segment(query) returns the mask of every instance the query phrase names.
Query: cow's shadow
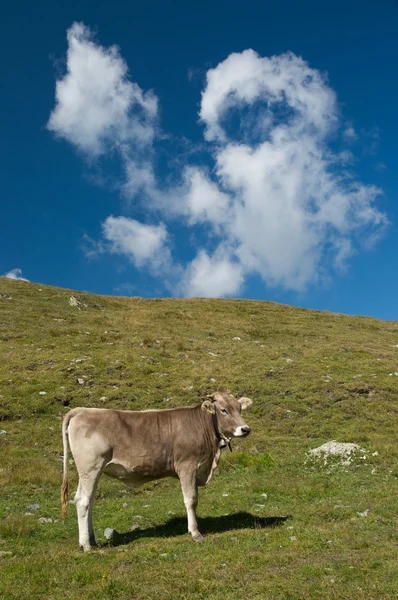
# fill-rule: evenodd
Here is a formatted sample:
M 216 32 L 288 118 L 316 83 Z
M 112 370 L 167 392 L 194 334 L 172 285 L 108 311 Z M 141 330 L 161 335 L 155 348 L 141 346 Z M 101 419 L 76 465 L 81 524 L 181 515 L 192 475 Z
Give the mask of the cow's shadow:
M 245 529 L 258 529 L 278 527 L 292 516 L 284 516 L 261 517 L 245 512 L 240 512 L 234 514 L 215 517 L 211 517 L 198 518 L 199 529 L 203 535 L 220 532 L 224 532 Z M 108 545 L 117 546 L 128 544 L 137 539 L 145 537 L 172 537 L 187 534 L 187 521 L 186 517 L 174 517 L 162 525 L 121 533 L 115 532 Z

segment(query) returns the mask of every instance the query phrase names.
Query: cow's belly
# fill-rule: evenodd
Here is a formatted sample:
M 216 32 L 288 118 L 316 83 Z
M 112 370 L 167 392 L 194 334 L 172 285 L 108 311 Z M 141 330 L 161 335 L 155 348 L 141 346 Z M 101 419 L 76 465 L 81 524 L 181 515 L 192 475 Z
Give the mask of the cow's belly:
M 130 465 L 117 461 L 113 460 L 106 465 L 107 466 L 103 469 L 103 473 L 124 483 L 127 485 L 134 487 L 138 487 L 148 482 L 165 477 L 174 475 L 166 471 L 161 471 L 155 468 L 150 464 L 136 464 Z

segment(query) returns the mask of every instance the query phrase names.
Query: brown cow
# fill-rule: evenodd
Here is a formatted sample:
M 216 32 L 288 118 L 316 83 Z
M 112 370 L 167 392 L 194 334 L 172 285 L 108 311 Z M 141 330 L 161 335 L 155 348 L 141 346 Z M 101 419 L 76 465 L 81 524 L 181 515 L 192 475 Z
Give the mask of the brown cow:
M 103 473 L 129 485 L 138 486 L 155 479 L 171 476 L 180 478 L 188 520 L 188 530 L 195 542 L 203 539 L 198 529 L 195 510 L 198 502 L 198 486 L 206 485 L 218 463 L 222 447 L 229 445 L 231 438 L 248 436 L 250 429 L 241 417 L 241 411 L 252 404 L 251 399 L 243 397 L 236 400 L 229 392 L 217 392 L 197 406 L 163 410 L 129 411 L 89 408 L 74 408 L 66 414 L 63 421 L 64 468 L 61 495 L 63 515 L 66 519 L 68 492 L 67 469 L 68 465 L 68 438 L 79 476 L 79 482 L 75 498 L 79 529 L 79 544 L 85 552 L 89 550 L 96 544 L 92 521 L 92 514 L 95 492 L 99 477 Z

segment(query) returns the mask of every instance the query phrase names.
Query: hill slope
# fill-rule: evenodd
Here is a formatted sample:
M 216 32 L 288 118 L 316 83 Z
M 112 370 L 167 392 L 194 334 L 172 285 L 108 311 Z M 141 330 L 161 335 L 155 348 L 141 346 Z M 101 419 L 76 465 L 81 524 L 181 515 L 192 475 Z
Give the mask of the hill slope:
M 0 558 L 2 569 L 1 598 L 226 598 L 395 598 L 398 592 L 396 563 L 397 453 L 398 323 L 293 308 L 272 303 L 240 300 L 152 299 L 102 297 L 0 278 L 1 329 L 0 402 L 1 455 L 0 484 L 5 491 L 0 500 Z M 119 546 L 84 556 L 77 550 L 77 524 L 73 506 L 65 526 L 58 521 L 41 523 L 39 517 L 59 519 L 59 491 L 62 448 L 59 422 L 69 407 L 81 405 L 139 409 L 168 407 L 197 403 L 205 394 L 222 387 L 254 399 L 247 420 L 253 432 L 247 440 L 233 443 L 234 453 L 224 453 L 218 472 L 208 487 L 200 492 L 199 514 L 206 540 L 195 546 L 185 534 L 185 513 L 178 485 L 169 479 L 132 492 L 113 482 L 101 478 L 93 523 L 100 536 L 107 525 L 125 533 L 135 527 Z M 347 467 L 306 463 L 306 452 L 330 440 L 358 443 L 367 453 Z M 77 477 L 71 468 L 72 490 Z M 26 508 L 39 503 L 39 510 Z

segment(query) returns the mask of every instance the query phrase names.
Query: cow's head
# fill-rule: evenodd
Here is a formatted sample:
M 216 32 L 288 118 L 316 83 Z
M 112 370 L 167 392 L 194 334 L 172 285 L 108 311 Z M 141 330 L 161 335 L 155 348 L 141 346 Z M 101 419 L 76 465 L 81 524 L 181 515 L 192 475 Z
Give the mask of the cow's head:
M 247 436 L 250 432 L 250 428 L 242 418 L 241 411 L 246 409 L 252 404 L 252 400 L 246 397 L 242 397 L 238 399 L 228 392 L 216 392 L 208 397 L 202 404 L 202 409 L 214 415 L 215 423 L 221 438 L 229 440 L 234 437 L 242 437 Z

